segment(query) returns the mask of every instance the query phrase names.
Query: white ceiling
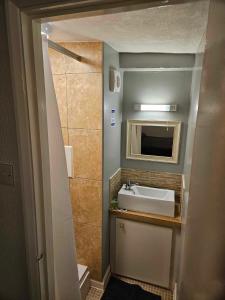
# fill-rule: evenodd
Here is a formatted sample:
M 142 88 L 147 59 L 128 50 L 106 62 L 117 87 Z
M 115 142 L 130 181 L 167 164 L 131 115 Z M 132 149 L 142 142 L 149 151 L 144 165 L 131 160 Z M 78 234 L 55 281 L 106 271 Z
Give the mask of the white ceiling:
M 206 29 L 208 10 L 208 1 L 198 1 L 189 3 L 162 7 L 158 7 L 135 11 L 104 15 L 54 22 L 50 23 L 51 31 L 50 38 L 56 41 L 104 41 L 119 52 L 138 52 L 177 53 L 196 53 L 198 49 L 201 40 Z

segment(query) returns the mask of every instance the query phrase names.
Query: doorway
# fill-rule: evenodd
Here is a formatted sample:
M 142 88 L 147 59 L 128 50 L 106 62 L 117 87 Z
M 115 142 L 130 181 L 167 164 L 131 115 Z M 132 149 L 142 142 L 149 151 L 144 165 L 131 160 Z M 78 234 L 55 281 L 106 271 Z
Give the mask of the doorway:
M 49 141 L 46 129 L 47 119 L 46 121 L 45 108 L 46 104 L 43 86 L 44 86 L 43 79 L 39 80 L 43 77 L 43 69 L 41 63 L 39 66 L 40 68 L 38 73 L 36 69 L 36 76 L 40 78 L 35 83 L 35 77 L 34 62 L 36 59 L 36 65 L 40 58 L 41 45 L 40 30 L 40 25 L 33 21 L 38 15 L 38 18 L 45 17 L 45 12 L 41 13 L 38 11 L 32 10 L 32 18 L 28 17 L 25 13 L 22 17 L 23 37 L 23 42 L 25 45 L 26 56 L 25 57 L 27 64 L 24 70 L 26 74 L 22 73 L 26 78 L 27 82 L 30 80 L 30 87 L 27 89 L 28 97 L 34 101 L 29 104 L 29 114 L 33 113 L 33 120 L 36 120 L 33 125 L 32 131 L 37 138 L 36 145 L 34 139 L 33 142 L 32 147 L 36 149 L 38 154 L 34 159 L 37 167 L 35 170 L 36 174 L 36 178 L 41 178 L 41 182 L 36 182 L 36 192 L 40 192 L 43 203 L 42 204 L 45 211 L 52 208 L 50 207 L 45 207 L 47 202 L 46 200 L 49 195 L 50 175 L 51 175 L 47 169 L 49 165 L 49 160 L 48 149 L 45 148 L 49 146 Z M 49 220 L 47 220 L 47 216 L 40 213 L 39 220 L 41 229 L 39 233 L 39 238 L 43 240 L 39 244 L 43 245 L 44 248 L 47 243 L 48 251 L 53 251 L 53 245 L 51 245 L 51 238 L 48 239 L 46 233 L 47 231 L 50 238 L 51 236 L 52 224 L 49 224 Z M 47 274 L 44 266 L 43 271 L 45 274 L 42 278 L 47 276 L 49 280 L 48 284 L 52 282 L 52 286 L 47 288 L 48 293 L 55 293 L 53 281 L 54 274 Z M 33 54 L 33 46 L 31 43 L 31 36 L 35 37 L 37 47 Z M 47 269 L 52 268 L 53 272 L 53 266 L 47 259 Z M 141 3 L 139 7 L 143 7 L 151 6 L 151 3 L 145 4 Z M 10 14 L 17 14 L 19 12 L 12 9 L 15 9 L 11 7 Z M 34 91 L 37 85 L 38 94 L 36 98 Z M 37 132 L 41 132 L 41 138 L 39 141 Z M 43 291 L 42 295 L 46 294 L 44 291 L 46 287 L 42 286 Z M 14 53 L 14 57 L 18 58 L 18 54 Z M 137 3 L 133 8 L 138 9 Z M 29 80 L 28 74 L 32 74 Z M 18 69 L 22 66 L 17 65 Z M 42 162 L 40 162 L 40 157 L 42 158 Z M 33 28 L 34 32 L 30 29 Z M 19 58 L 23 61 L 22 57 Z M 80 10 L 78 6 L 77 10 Z M 38 102 L 38 108 L 36 106 Z

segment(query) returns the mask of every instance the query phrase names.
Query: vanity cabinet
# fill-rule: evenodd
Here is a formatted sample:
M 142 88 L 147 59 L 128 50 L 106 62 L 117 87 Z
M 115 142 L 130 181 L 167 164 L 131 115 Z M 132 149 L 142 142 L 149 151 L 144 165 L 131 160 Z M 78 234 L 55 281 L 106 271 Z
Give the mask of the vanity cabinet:
M 172 228 L 155 225 L 118 218 L 114 218 L 111 232 L 114 237 L 114 241 L 111 240 L 111 245 L 114 245 L 112 264 L 112 271 L 117 274 L 164 287 L 169 288 L 170 284 L 171 257 L 172 249 L 172 238 L 173 232 Z

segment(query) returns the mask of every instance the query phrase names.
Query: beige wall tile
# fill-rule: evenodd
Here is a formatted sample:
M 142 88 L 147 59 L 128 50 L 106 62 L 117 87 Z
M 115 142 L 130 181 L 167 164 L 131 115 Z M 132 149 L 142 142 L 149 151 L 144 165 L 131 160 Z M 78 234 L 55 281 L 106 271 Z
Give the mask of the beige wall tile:
M 97 72 L 101 73 L 102 71 L 102 66 L 103 48 L 102 43 L 98 42 L 75 42 L 73 43 L 61 43 L 64 47 L 73 52 L 81 56 L 82 56 L 82 61 L 80 62 L 73 59 L 67 56 L 65 57 L 66 67 L 66 73 L 84 73 Z
M 73 128 L 98 129 L 102 129 L 102 74 L 94 73 L 90 73 L 88 74 L 83 74 L 67 75 L 67 86 L 68 108 L 68 128 Z
M 67 127 L 68 125 L 67 111 L 68 109 L 67 103 L 66 84 L 66 75 L 53 75 L 53 79 L 55 90 L 57 101 L 59 112 L 61 124 L 61 127 Z
M 74 177 L 89 179 L 102 180 L 102 130 L 95 130 L 73 129 L 69 129 L 69 144 L 73 146 L 74 154 Z
M 53 75 L 60 74 L 65 74 L 66 72 L 66 67 L 65 56 L 62 54 L 50 48 L 49 49 L 49 56 L 51 64 L 52 72 Z
M 78 223 L 81 223 L 85 224 L 89 223 L 98 226 L 102 226 L 102 182 L 100 181 L 88 180 L 76 178 L 71 180 L 70 187 L 72 201 L 73 215 Z
M 91 278 L 97 280 L 102 281 L 102 274 L 101 267 L 102 269 L 101 259 L 102 253 L 101 249 L 102 241 L 101 237 L 102 233 L 102 228 L 97 226 L 89 225 L 91 224 L 81 224 L 75 221 L 75 234 L 77 254 L 78 263 L 86 265 L 89 267 L 91 274 Z
M 62 132 L 63 139 L 64 143 L 64 145 L 68 145 L 69 144 L 68 129 L 66 128 L 61 128 Z

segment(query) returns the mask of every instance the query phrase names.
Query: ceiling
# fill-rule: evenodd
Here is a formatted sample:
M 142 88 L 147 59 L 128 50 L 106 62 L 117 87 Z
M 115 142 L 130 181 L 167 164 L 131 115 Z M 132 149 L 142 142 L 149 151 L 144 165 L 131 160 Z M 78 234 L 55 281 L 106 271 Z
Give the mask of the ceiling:
M 144 52 L 167 53 L 196 53 L 198 49 L 201 40 L 206 30 L 208 11 L 208 1 L 197 1 L 184 4 L 156 7 L 142 10 L 95 16 L 77 19 L 72 19 L 50 23 L 50 38 L 56 41 L 104 41 L 119 52 L 130 52 L 139 53 Z

